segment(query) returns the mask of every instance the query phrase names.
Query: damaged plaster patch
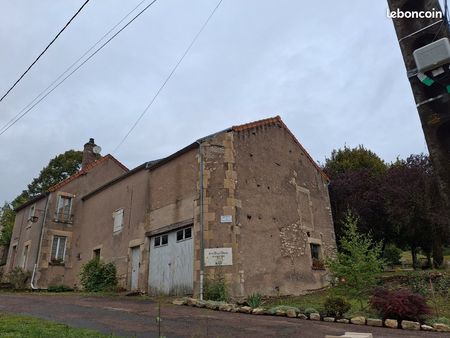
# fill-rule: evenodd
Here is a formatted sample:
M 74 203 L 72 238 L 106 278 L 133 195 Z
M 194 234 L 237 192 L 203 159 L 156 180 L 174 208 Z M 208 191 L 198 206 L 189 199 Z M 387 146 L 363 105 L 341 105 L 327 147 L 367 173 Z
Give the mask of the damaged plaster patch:
M 285 257 L 299 257 L 305 255 L 307 243 L 308 243 L 308 237 L 305 231 L 300 224 L 296 223 L 288 226 L 285 226 L 280 229 L 281 249 L 281 255 Z

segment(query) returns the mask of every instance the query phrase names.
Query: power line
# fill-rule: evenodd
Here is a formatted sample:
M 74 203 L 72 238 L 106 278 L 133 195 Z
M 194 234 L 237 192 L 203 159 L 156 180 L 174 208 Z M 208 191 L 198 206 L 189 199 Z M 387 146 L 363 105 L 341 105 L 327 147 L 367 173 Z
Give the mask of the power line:
M 135 20 L 146 11 L 149 7 L 153 5 L 157 0 L 153 0 L 152 2 L 145 7 L 125 25 L 110 38 L 97 49 L 86 59 L 66 76 L 55 86 L 48 92 L 16 118 L 15 120 L 6 127 L 3 128 L 0 133 L 0 137 L 2 135 L 29 112 L 38 104 L 43 100 L 57 88 L 67 79 L 72 75 L 86 63 L 101 50 L 127 27 Z
M 16 81 L 6 92 L 0 99 L 0 103 L 5 98 L 22 79 L 30 70 L 44 54 L 56 40 L 62 33 L 70 24 L 81 11 L 90 0 L 86 0 L 83 4 L 78 10 L 65 25 L 51 41 L 39 55 L 25 71 Z
M 4 125 L 0 128 L 0 132 L 1 132 L 20 115 L 27 109 L 37 100 L 48 90 L 56 83 L 86 56 L 90 52 L 114 30 L 139 7 L 147 0 L 143 0 L 139 3 L 130 11 L 116 24 L 111 28 L 87 50 L 61 74 L 43 90 L 29 103 Z
M 219 1 L 206 20 L 200 29 L 194 37 L 189 45 L 178 61 L 173 68 L 157 91 L 154 95 L 150 102 L 146 107 L 132 126 L 127 133 L 116 147 L 113 152 L 114 154 L 125 141 L 138 124 L 145 114 L 149 109 L 173 75 L 198 38 L 205 28 L 221 4 L 223 0 L 219 0 Z

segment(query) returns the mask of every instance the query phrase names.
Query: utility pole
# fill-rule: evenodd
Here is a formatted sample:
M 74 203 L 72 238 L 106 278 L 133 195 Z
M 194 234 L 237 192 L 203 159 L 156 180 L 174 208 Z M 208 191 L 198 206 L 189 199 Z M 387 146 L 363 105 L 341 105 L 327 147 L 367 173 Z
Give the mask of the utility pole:
M 419 115 L 432 163 L 438 177 L 441 194 L 445 204 L 450 210 L 450 88 L 450 70 L 448 64 L 442 66 L 443 74 L 438 71 L 421 72 L 413 55 L 414 51 L 444 38 L 450 38 L 448 23 L 444 15 L 437 15 L 442 13 L 438 0 L 387 0 L 391 12 L 402 13 L 420 12 L 427 13 L 428 18 L 404 18 L 394 17 L 403 15 L 393 15 L 392 19 L 396 32 Z

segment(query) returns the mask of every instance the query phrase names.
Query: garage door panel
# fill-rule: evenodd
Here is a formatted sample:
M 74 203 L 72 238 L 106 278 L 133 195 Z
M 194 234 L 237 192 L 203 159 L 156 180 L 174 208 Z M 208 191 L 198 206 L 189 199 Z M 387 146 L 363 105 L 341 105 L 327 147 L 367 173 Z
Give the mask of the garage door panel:
M 176 295 L 191 294 L 193 290 L 193 248 L 192 227 L 189 227 L 162 235 L 152 237 L 150 241 L 149 280 L 149 290 L 151 294 L 172 294 Z

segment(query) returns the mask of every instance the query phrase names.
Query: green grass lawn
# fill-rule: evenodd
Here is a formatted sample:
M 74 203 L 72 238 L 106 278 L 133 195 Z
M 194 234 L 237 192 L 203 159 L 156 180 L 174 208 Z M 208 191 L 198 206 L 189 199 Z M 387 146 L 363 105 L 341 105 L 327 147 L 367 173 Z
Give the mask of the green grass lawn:
M 10 338 L 21 337 L 30 337 L 55 338 L 66 337 L 81 338 L 85 337 L 89 338 L 94 337 L 115 337 L 111 335 L 105 335 L 92 330 L 72 328 L 66 325 L 40 319 L 37 318 L 0 313 L 0 337 L 6 337 Z

